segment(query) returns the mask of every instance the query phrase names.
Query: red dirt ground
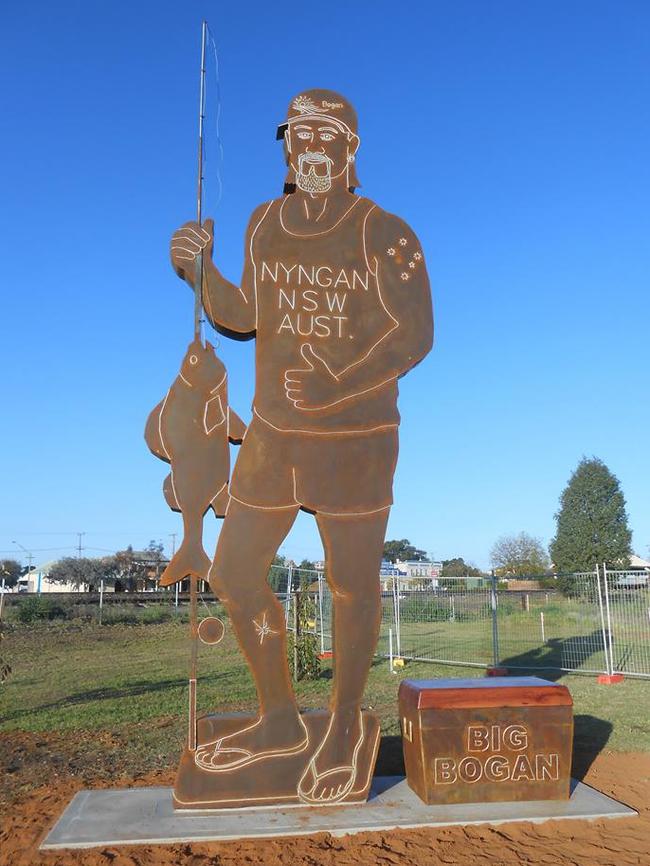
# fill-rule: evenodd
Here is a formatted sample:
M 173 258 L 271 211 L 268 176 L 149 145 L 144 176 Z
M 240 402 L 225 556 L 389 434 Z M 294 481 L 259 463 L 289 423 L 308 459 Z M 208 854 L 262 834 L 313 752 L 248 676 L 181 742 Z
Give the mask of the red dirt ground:
M 104 847 L 85 851 L 38 852 L 40 841 L 76 791 L 84 787 L 118 787 L 122 785 L 166 785 L 172 782 L 172 773 L 166 771 L 128 778 L 117 763 L 117 774 L 111 777 L 94 763 L 95 776 L 82 761 L 62 766 L 63 740 L 20 734 L 3 736 L 0 741 L 6 781 L 13 779 L 13 804 L 5 807 L 0 832 L 0 866 L 135 866 L 299 866 L 364 866 L 372 864 L 407 866 L 509 866 L 522 863 L 538 866 L 650 866 L 650 755 L 602 752 L 584 777 L 585 782 L 639 810 L 639 818 L 589 821 L 579 820 L 533 824 L 528 823 L 434 830 L 375 832 L 335 839 L 325 834 L 280 840 L 163 846 Z M 43 786 L 28 791 L 23 773 L 32 778 L 36 772 Z

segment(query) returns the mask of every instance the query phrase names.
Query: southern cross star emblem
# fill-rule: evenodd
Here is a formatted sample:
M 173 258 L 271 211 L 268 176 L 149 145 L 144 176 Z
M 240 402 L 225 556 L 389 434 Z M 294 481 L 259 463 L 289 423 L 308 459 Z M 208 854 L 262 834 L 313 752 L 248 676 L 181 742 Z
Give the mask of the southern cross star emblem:
M 269 635 L 278 633 L 270 627 L 267 621 L 267 616 L 266 611 L 263 614 L 261 623 L 254 619 L 253 622 L 256 632 L 260 639 L 259 643 L 262 645 L 265 638 Z

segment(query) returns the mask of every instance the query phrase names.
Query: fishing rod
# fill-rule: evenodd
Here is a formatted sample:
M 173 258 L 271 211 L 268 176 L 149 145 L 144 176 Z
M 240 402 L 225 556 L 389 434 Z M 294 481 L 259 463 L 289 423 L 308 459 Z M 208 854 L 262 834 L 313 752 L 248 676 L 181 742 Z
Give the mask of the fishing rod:
M 193 752 L 197 749 L 197 671 L 198 643 L 197 578 L 190 574 L 190 637 L 191 641 L 189 687 L 188 749 Z M 197 223 L 202 226 L 203 162 L 203 130 L 205 110 L 205 78 L 206 74 L 205 61 L 207 30 L 207 20 L 202 21 L 199 111 L 198 164 L 197 197 Z M 201 325 L 203 309 L 202 299 L 204 270 L 203 263 L 203 251 L 196 256 L 195 267 L 194 338 L 201 341 Z
M 205 62 L 207 33 L 208 29 L 207 21 L 203 19 L 202 26 L 199 109 L 198 159 L 197 200 L 197 221 L 200 227 L 202 223 L 203 169 L 203 132 L 205 112 L 205 85 L 206 71 Z M 194 325 L 195 338 L 200 339 L 201 324 L 203 309 L 202 299 L 203 291 L 203 252 L 201 251 L 196 258 L 195 267 L 196 271 L 195 290 Z

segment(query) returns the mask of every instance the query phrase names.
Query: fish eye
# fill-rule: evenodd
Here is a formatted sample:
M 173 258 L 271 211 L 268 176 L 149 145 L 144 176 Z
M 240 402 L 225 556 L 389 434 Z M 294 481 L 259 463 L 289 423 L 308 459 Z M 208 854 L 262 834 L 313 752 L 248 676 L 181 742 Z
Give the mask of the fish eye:
M 191 365 L 196 365 L 198 362 L 198 357 L 195 355 L 191 355 L 189 359 Z

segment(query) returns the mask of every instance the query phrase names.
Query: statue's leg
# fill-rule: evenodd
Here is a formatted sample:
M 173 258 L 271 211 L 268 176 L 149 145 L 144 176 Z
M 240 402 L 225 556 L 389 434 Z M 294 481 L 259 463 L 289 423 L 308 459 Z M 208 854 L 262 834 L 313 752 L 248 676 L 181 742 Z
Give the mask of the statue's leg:
M 333 636 L 334 682 L 330 707 L 332 715 L 326 736 L 301 783 L 301 794 L 311 801 L 339 800 L 350 790 L 355 781 L 356 759 L 362 740 L 361 703 L 377 641 L 381 617 L 381 601 L 379 575 L 389 507 L 372 514 L 343 516 L 317 514 L 316 518 L 325 549 L 327 579 L 333 595 Z
M 299 508 L 260 509 L 232 500 L 219 537 L 215 558 L 209 576 L 211 589 L 225 605 L 236 636 L 253 675 L 259 698 L 259 718 L 255 725 L 210 744 L 202 744 L 197 755 L 197 763 L 215 769 L 242 765 L 251 757 L 258 757 L 262 754 L 296 750 L 304 747 L 306 734 L 298 712 L 287 663 L 285 613 L 268 583 L 268 574 L 274 556 L 294 521 Z

